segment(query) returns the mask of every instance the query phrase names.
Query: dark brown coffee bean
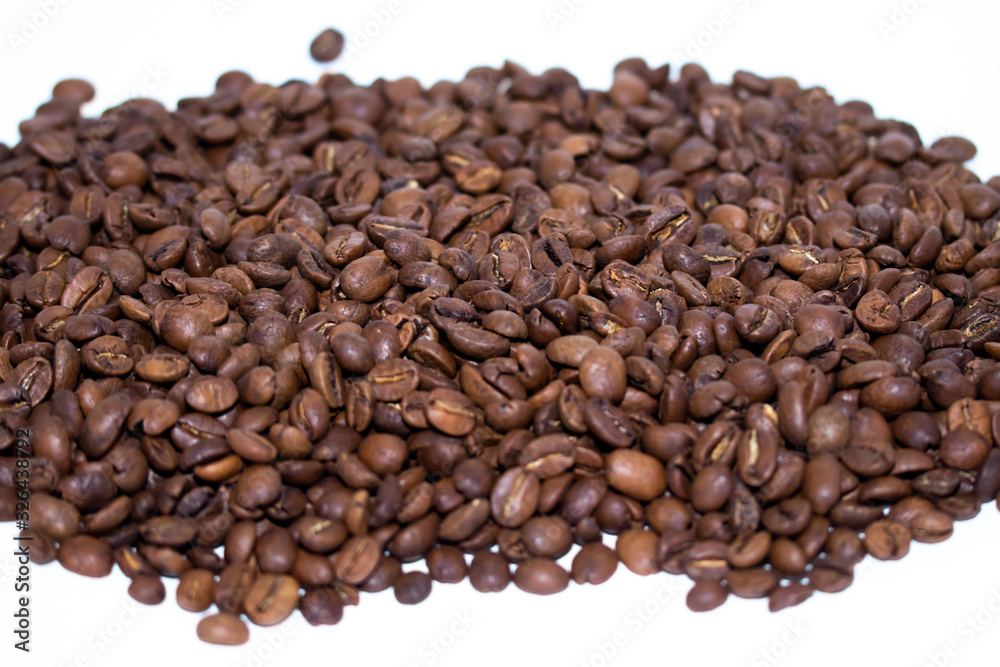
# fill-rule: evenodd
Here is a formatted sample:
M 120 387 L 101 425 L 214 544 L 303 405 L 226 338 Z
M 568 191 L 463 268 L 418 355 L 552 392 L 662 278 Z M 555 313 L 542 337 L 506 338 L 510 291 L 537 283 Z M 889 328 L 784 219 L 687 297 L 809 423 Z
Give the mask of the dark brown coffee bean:
M 134 578 L 131 583 L 128 590 L 130 596 L 134 599 L 143 604 L 150 605 L 156 605 L 162 603 L 167 595 L 162 581 L 159 577 L 146 575 Z
M 589 583 L 596 584 L 604 583 L 614 574 L 618 564 L 618 558 L 613 550 L 601 543 L 596 542 L 586 544 L 579 550 L 574 558 L 572 566 L 572 576 L 574 581 L 579 584 Z
M 229 613 L 219 613 L 205 617 L 198 623 L 197 632 L 199 639 L 206 642 L 220 645 L 233 646 L 244 644 L 249 640 L 249 631 L 246 625 L 237 615 Z
M 302 598 L 300 608 L 305 619 L 312 625 L 335 625 L 342 619 L 344 603 L 340 597 L 332 590 L 324 588 L 309 590 Z
M 649 575 L 660 571 L 660 564 L 657 556 L 658 552 L 658 537 L 654 532 L 638 529 L 631 529 L 623 532 L 619 535 L 616 547 L 619 559 L 631 571 L 641 575 Z
M 398 602 L 410 605 L 419 603 L 426 599 L 430 594 L 432 586 L 432 579 L 428 574 L 423 572 L 414 571 L 405 573 L 398 578 L 394 585 L 394 594 Z
M 267 574 L 262 574 L 256 578 L 247 590 L 243 603 L 245 612 L 248 618 L 256 624 L 266 626 L 275 625 L 285 620 L 297 607 L 299 600 L 299 583 L 290 576 Z
M 61 565 L 72 572 L 91 577 L 101 577 L 109 575 L 113 565 L 111 548 L 107 543 L 89 535 L 74 535 L 62 541 L 58 550 L 58 559 Z
M 199 612 L 207 610 L 212 604 L 214 597 L 215 584 L 212 572 L 208 570 L 195 568 L 182 572 L 176 592 L 177 605 L 188 611 Z
M 983 435 L 973 429 L 960 429 L 958 430 L 950 431 L 941 439 L 940 448 L 940 455 L 943 462 L 950 466 L 964 470 L 969 470 L 977 468 L 986 460 L 990 450 L 990 444 Z
M 473 557 L 469 570 L 469 578 L 474 589 L 481 593 L 502 591 L 508 586 L 511 579 L 510 567 L 506 559 L 499 555 L 491 552 L 479 552 Z
M 792 582 L 786 585 L 781 586 L 773 590 L 769 597 L 769 610 L 775 612 L 804 603 L 812 594 L 813 590 L 805 584 L 798 582 Z
M 874 557 L 881 560 L 895 560 L 903 557 L 909 552 L 911 537 L 911 531 L 904 525 L 886 520 L 880 520 L 869 525 L 865 530 L 864 544 L 868 552 Z
M 705 612 L 710 611 L 722 605 L 728 596 L 728 591 L 722 584 L 717 581 L 706 580 L 696 581 L 690 592 L 688 592 L 686 600 L 688 608 L 696 612 Z
M 328 28 L 316 36 L 316 37 L 309 46 L 309 53 L 316 62 L 327 63 L 332 62 L 338 58 L 344 49 L 344 36 L 338 31 L 332 28 Z
M 634 450 L 620 449 L 608 454 L 605 465 L 605 474 L 609 484 L 622 492 L 641 500 L 651 500 L 663 494 L 666 487 L 665 469 L 661 462 L 650 456 Z
M 579 368 L 581 385 L 588 397 L 606 399 L 616 404 L 620 402 L 624 396 L 627 385 L 627 378 L 625 362 L 617 352 L 608 348 L 600 346 L 590 350 L 583 358 Z
M 535 474 L 520 467 L 516 467 L 508 470 L 499 478 L 494 486 L 491 498 L 491 510 L 494 520 L 500 525 L 506 527 L 516 527 L 524 523 L 536 510 L 541 490 L 541 486 L 538 478 Z
M 513 579 L 516 586 L 523 591 L 537 595 L 551 595 L 565 590 L 568 586 L 570 578 L 569 573 L 554 561 L 548 558 L 532 558 L 517 566 Z

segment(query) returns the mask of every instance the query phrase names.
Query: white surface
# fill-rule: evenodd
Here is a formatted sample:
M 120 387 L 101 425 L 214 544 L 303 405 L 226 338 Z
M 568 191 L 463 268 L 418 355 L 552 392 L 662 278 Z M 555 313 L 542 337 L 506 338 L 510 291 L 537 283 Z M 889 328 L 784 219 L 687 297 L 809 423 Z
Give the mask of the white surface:
M 237 67 L 269 82 L 317 78 L 324 68 L 308 59 L 308 44 L 321 27 L 337 26 L 351 39 L 378 12 L 399 9 L 358 54 L 332 64 L 359 81 L 413 74 L 427 84 L 441 78 L 455 79 L 474 64 L 499 64 L 507 57 L 537 71 L 559 64 L 576 73 L 586 86 L 607 87 L 615 61 L 640 54 L 654 64 L 683 58 L 692 38 L 703 43 L 698 58 L 718 80 L 743 67 L 764 75 L 793 75 L 804 84 L 824 84 L 840 101 L 853 98 L 871 101 L 879 114 L 913 122 L 928 142 L 943 134 L 963 134 L 976 141 L 981 153 L 972 166 L 984 179 L 1000 171 L 1000 133 L 995 129 L 997 105 L 995 27 L 1000 17 L 997 4 L 927 0 L 813 3 L 778 0 L 723 0 L 676 3 L 597 0 L 485 3 L 424 0 L 321 2 L 234 0 L 84 2 L 80 0 L 4 0 L 0 28 L 0 141 L 16 142 L 18 122 L 28 117 L 60 78 L 83 75 L 98 87 L 98 99 L 86 109 L 92 115 L 138 90 L 173 105 L 179 97 L 209 94 L 219 73 Z M 240 667 L 295 664 L 462 665 L 555 665 L 571 667 L 615 665 L 804 665 L 993 666 L 1000 651 L 1000 513 L 990 504 L 976 520 L 959 524 L 954 538 L 941 545 L 917 545 L 901 563 L 866 563 L 847 593 L 815 596 L 803 606 L 771 616 L 764 601 L 731 600 L 713 614 L 695 615 L 684 608 L 687 580 L 667 575 L 643 579 L 622 570 L 601 587 L 575 587 L 553 598 L 530 597 L 513 588 L 499 595 L 479 595 L 469 585 L 437 586 L 428 602 L 414 608 L 397 605 L 390 592 L 366 597 L 334 628 L 311 628 L 297 615 L 285 627 L 253 630 L 249 645 L 234 650 L 201 645 L 193 633 L 198 617 L 178 609 L 171 599 L 157 608 L 143 608 L 126 595 L 127 582 L 119 573 L 103 582 L 70 575 L 57 566 L 33 567 L 33 650 L 29 657 L 12 650 L 13 574 L 11 523 L 0 527 L 0 663 L 47 667 L 192 664 Z M 10 38 L 45 22 L 15 50 Z

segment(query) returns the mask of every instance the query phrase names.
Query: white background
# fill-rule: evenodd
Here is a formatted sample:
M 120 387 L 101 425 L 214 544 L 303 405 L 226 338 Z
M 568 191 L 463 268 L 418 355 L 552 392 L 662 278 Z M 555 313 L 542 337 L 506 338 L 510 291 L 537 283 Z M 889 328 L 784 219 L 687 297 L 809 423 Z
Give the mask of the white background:
M 197 664 L 235 666 L 311 664 L 446 665 L 751 665 L 807 665 L 980 666 L 997 664 L 1000 645 L 1000 516 L 993 504 L 974 520 L 958 525 L 954 537 L 943 545 L 917 545 L 901 563 L 865 563 L 847 593 L 815 596 L 803 606 L 771 616 L 764 601 L 731 600 L 716 612 L 697 616 L 684 607 L 687 580 L 666 575 L 642 579 L 622 570 L 605 586 L 572 589 L 552 598 L 530 597 L 512 587 L 501 595 L 477 595 L 468 584 L 436 587 L 429 601 L 417 607 L 400 607 L 389 592 L 365 597 L 336 628 L 311 628 L 297 615 L 281 628 L 253 629 L 249 645 L 234 649 L 201 645 L 194 635 L 198 616 L 179 610 L 171 599 L 157 608 L 144 608 L 128 598 L 123 575 L 95 581 L 68 574 L 56 565 L 32 568 L 33 653 L 28 657 L 11 649 L 14 599 L 11 524 L 0 525 L 0 661 L 44 666 Z M 822 84 L 839 99 L 870 100 L 879 114 L 913 122 L 927 142 L 946 134 L 964 134 L 977 142 L 981 155 L 971 164 L 984 180 L 1000 171 L 996 31 L 1000 10 L 995 3 L 879 0 L 814 3 L 777 0 L 713 0 L 681 3 L 593 0 L 489 3 L 398 0 L 397 13 L 350 58 L 333 63 L 358 81 L 415 74 L 424 84 L 457 77 L 474 64 L 500 65 L 507 57 L 537 71 L 559 64 L 576 73 L 587 87 L 607 87 L 614 62 L 638 54 L 657 64 L 697 58 L 720 81 L 742 67 L 764 75 L 793 75 L 805 85 Z M 179 97 L 210 94 L 217 74 L 237 67 L 274 84 L 290 78 L 316 79 L 324 69 L 308 57 L 309 40 L 324 26 L 338 26 L 353 44 L 377 11 L 385 18 L 390 0 L 317 1 L 211 0 L 156 2 L 60 0 L 4 0 L 0 16 L 0 141 L 16 143 L 18 122 L 30 116 L 58 79 L 81 75 L 96 84 L 99 97 L 86 109 L 91 115 L 137 92 L 174 104 Z

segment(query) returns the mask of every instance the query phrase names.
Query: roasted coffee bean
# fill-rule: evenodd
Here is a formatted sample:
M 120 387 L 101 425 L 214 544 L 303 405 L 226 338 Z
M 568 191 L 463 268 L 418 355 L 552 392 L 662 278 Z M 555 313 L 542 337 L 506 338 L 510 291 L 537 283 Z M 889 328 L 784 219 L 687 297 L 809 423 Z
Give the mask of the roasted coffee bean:
M 178 605 L 185 610 L 196 612 L 206 611 L 212 604 L 214 597 L 215 583 L 213 573 L 209 570 L 193 568 L 182 573 L 176 591 L 176 597 Z
M 316 62 L 327 63 L 332 62 L 338 58 L 344 49 L 344 36 L 338 31 L 332 28 L 328 28 L 316 36 L 316 37 L 309 46 L 309 53 Z
M 335 591 L 325 588 L 318 588 L 307 591 L 302 597 L 300 608 L 306 620 L 312 625 L 335 625 L 342 619 L 344 602 Z
M 919 542 L 934 543 L 945 540 L 952 535 L 954 519 L 946 513 L 938 510 L 932 510 L 918 515 L 914 518 L 910 527 L 913 539 Z
M 696 612 L 705 612 L 710 611 L 722 605 L 728 596 L 728 591 L 722 584 L 716 581 L 708 580 L 701 580 L 696 582 L 687 595 L 686 602 L 689 609 Z
M 619 354 L 613 350 L 605 347 L 594 347 L 582 359 L 579 369 L 580 383 L 588 397 L 606 399 L 616 404 L 621 402 L 624 397 L 627 386 L 627 375 L 625 362 Z
M 653 457 L 634 450 L 619 449 L 612 452 L 607 456 L 605 472 L 609 484 L 613 487 L 636 498 L 646 501 L 656 498 L 662 494 L 666 488 L 665 470 L 663 464 Z
M 131 597 L 142 604 L 151 605 L 156 605 L 161 603 L 165 600 L 166 592 L 163 582 L 159 577 L 155 576 L 143 575 L 133 579 L 129 587 L 128 592 Z
M 971 470 L 979 467 L 986 459 L 990 451 L 990 444 L 982 434 L 972 429 L 965 428 L 949 431 L 940 441 L 940 455 L 943 462 L 952 467 L 962 470 Z
M 520 589 L 526 592 L 538 595 L 551 595 L 565 590 L 568 586 L 570 579 L 569 573 L 554 561 L 548 558 L 534 557 L 518 565 L 513 578 L 514 584 Z
M 864 544 L 868 552 L 874 557 L 881 560 L 895 560 L 901 558 L 907 554 L 910 548 L 911 530 L 902 524 L 885 520 L 879 520 L 869 525 L 865 530 Z
M 541 491 L 541 486 L 538 478 L 534 473 L 519 467 L 515 467 L 508 470 L 499 478 L 494 486 L 491 496 L 491 510 L 494 520 L 500 525 L 506 527 L 516 527 L 528 520 L 537 508 Z
M 249 630 L 244 622 L 235 614 L 224 612 L 204 617 L 198 624 L 197 631 L 198 638 L 208 643 L 232 646 L 244 644 L 249 640 Z
M 618 564 L 618 559 L 614 551 L 600 542 L 587 543 L 579 550 L 574 558 L 572 566 L 572 579 L 579 584 L 589 583 L 596 584 L 604 583 L 614 574 Z
M 91 577 L 102 577 L 110 574 L 113 564 L 111 547 L 104 541 L 88 535 L 74 535 L 63 540 L 60 544 L 58 551 L 58 560 L 63 567 L 75 573 Z
M 507 588 L 511 579 L 510 566 L 506 559 L 498 554 L 486 551 L 481 551 L 474 556 L 471 562 L 469 570 L 469 579 L 474 589 L 481 593 L 492 592 L 499 592 Z
M 299 600 L 298 583 L 294 578 L 285 575 L 263 574 L 256 578 L 248 588 L 243 603 L 245 612 L 248 618 L 256 624 L 264 626 L 276 625 L 286 619 L 297 607 Z
M 805 584 L 798 582 L 792 582 L 779 587 L 773 590 L 769 597 L 769 611 L 776 612 L 800 604 L 812 596 L 813 590 Z
M 634 573 L 642 575 L 649 575 L 660 571 L 660 564 L 657 556 L 658 552 L 658 537 L 655 532 L 637 529 L 629 529 L 619 535 L 616 546 L 618 557 L 625 566 Z
M 395 582 L 393 587 L 396 600 L 402 604 L 406 604 L 411 605 L 420 603 L 428 597 L 431 591 L 432 585 L 432 579 L 428 574 L 423 572 L 413 571 L 401 575 Z

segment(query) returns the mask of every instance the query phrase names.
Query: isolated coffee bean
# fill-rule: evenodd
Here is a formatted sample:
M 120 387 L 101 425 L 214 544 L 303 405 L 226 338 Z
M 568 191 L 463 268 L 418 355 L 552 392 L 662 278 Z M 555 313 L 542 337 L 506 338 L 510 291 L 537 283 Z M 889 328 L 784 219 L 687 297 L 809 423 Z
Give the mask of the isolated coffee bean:
M 204 617 L 198 624 L 197 631 L 199 639 L 208 643 L 232 646 L 244 644 L 249 640 L 249 630 L 244 622 L 236 615 L 228 613 L 220 613 Z
M 343 35 L 339 31 L 329 28 L 320 33 L 313 41 L 310 46 L 310 54 L 314 60 L 325 63 L 330 62 L 338 58 L 343 49 L 345 40 Z
M 526 592 L 538 595 L 549 595 L 563 591 L 567 588 L 570 580 L 569 574 L 552 559 L 537 557 L 532 558 L 517 566 L 513 580 L 516 586 Z

